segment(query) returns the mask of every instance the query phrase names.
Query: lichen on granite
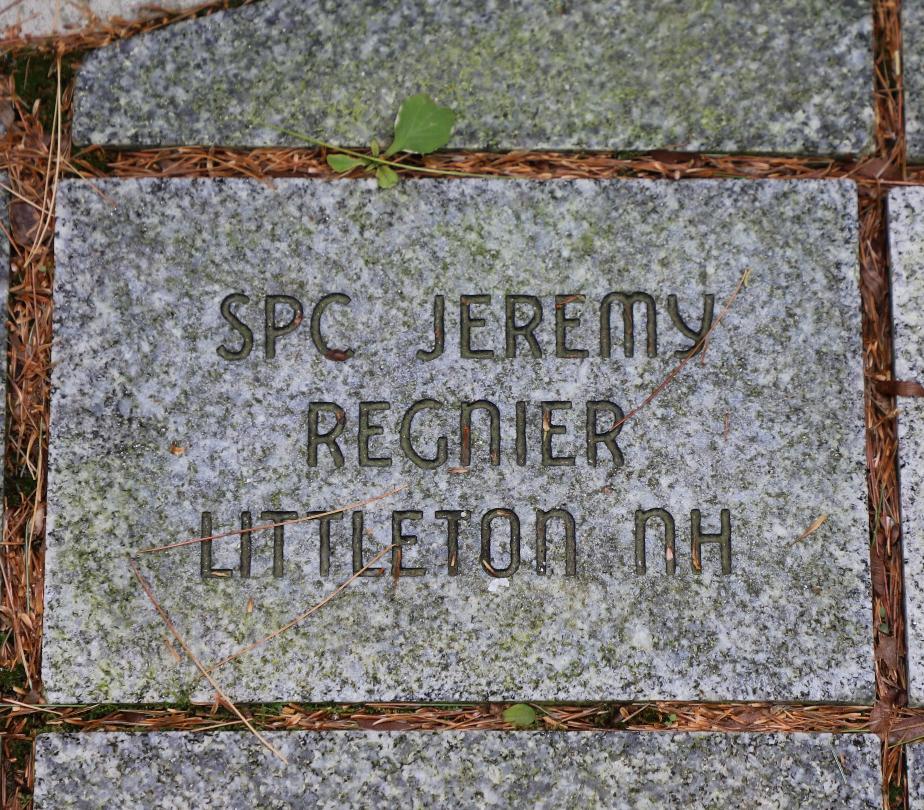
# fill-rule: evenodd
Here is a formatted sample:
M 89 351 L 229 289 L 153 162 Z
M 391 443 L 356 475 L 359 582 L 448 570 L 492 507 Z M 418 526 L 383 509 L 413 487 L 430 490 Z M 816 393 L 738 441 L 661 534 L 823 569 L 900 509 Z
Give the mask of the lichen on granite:
M 858 153 L 869 148 L 872 116 L 871 12 L 867 0 L 684 0 L 641 4 L 630 0 L 481 2 L 460 0 L 448 3 L 353 0 L 331 3 L 314 0 L 268 0 L 122 41 L 89 54 L 78 76 L 73 129 L 75 142 L 133 145 L 216 144 L 236 147 L 300 143 L 279 126 L 344 145 L 367 145 L 374 137 L 387 142 L 397 108 L 406 96 L 424 91 L 455 110 L 459 119 L 449 147 L 480 149 L 654 149 L 794 153 Z
M 726 699 L 872 700 L 872 678 L 855 188 L 851 182 L 409 181 L 386 193 L 363 181 L 129 180 L 63 181 L 58 196 L 43 672 L 48 698 L 59 702 L 209 700 L 212 693 L 164 641 L 164 628 L 129 572 L 124 554 L 201 534 L 203 510 L 213 514 L 212 532 L 235 530 L 245 509 L 258 525 L 264 510 L 305 512 L 341 507 L 406 485 L 405 491 L 363 508 L 365 558 L 392 542 L 392 510 L 422 510 L 404 529 L 419 539 L 401 555 L 404 567 L 425 566 L 425 576 L 363 578 L 299 627 L 218 671 L 230 695 L 245 700 Z M 272 531 L 253 535 L 252 577 L 241 577 L 239 537 L 214 542 L 213 566 L 236 569 L 230 577 L 201 579 L 197 545 L 140 558 L 155 592 L 202 661 L 215 662 L 317 603 L 353 571 L 350 515 L 331 525 L 330 571 L 322 575 L 317 522 L 285 529 L 283 576 L 273 576 Z M 617 440 L 624 464 L 588 462 L 583 427 L 586 401 L 610 400 L 628 413 L 665 379 L 690 343 L 669 317 L 669 295 L 694 327 L 710 294 L 717 314 L 747 270 L 752 272 L 702 358 L 689 363 L 661 395 L 625 424 Z M 657 314 L 657 356 L 648 356 L 642 307 L 638 305 L 634 356 L 625 356 L 620 307 L 613 307 L 613 355 L 599 355 L 599 305 L 605 294 L 623 290 L 649 294 Z M 513 577 L 495 577 L 480 564 L 480 519 L 492 508 L 514 508 L 521 522 L 521 563 Z M 504 358 L 504 299 L 507 294 L 537 295 L 545 316 L 535 333 L 544 357 Z M 647 538 L 647 573 L 635 573 L 635 511 L 662 507 L 676 519 L 675 574 L 669 574 L 658 527 Z M 316 467 L 309 458 L 310 402 L 344 406 L 343 467 L 321 446 Z M 561 526 L 549 530 L 547 573 L 538 573 L 535 509 L 567 508 L 576 522 L 576 575 L 569 576 Z M 430 456 L 445 436 L 449 458 L 435 470 L 421 470 L 401 449 L 398 434 L 406 407 L 427 397 L 444 404 L 415 421 L 414 443 Z M 461 470 L 460 406 L 483 398 L 498 404 L 502 445 L 492 465 L 483 412 L 472 421 L 470 468 Z M 303 322 L 266 358 L 265 305 L 267 295 L 292 295 L 303 303 Z M 717 545 L 703 546 L 702 573 L 694 573 L 690 545 L 692 511 L 699 509 L 704 532 L 719 532 L 721 510 L 729 509 L 732 556 L 725 575 Z M 357 429 L 359 401 L 392 403 L 370 420 L 386 431 L 371 440 L 372 454 L 392 456 L 391 467 L 358 466 Z M 487 321 L 472 330 L 473 345 L 495 348 L 495 360 L 460 359 L 459 296 L 491 295 L 471 311 Z M 572 467 L 541 464 L 542 402 L 573 402 L 547 421 L 567 428 L 552 440 L 555 454 L 576 456 Z M 243 340 L 219 307 L 229 293 L 248 296 L 234 310 L 253 332 L 253 350 L 244 360 L 223 360 L 216 349 L 237 351 Z M 351 296 L 324 311 L 322 333 L 331 348 L 356 352 L 348 361 L 327 358 L 312 343 L 314 303 L 332 292 Z M 415 353 L 434 344 L 433 301 L 444 295 L 446 351 L 427 363 Z M 582 319 L 568 327 L 567 344 L 589 352 L 584 360 L 554 357 L 557 313 Z M 464 510 L 453 576 L 445 526 L 436 510 Z M 525 464 L 516 463 L 515 402 L 527 402 Z M 497 521 L 492 567 L 507 566 L 506 525 Z M 830 517 L 809 539 L 793 542 L 822 513 Z
M 336 732 L 274 732 L 266 735 L 290 762 L 283 766 L 249 733 L 118 733 L 42 734 L 36 740 L 35 810 L 172 807 L 205 807 L 221 810 L 304 807 L 333 808 L 435 807 L 594 810 L 660 810 L 683 807 L 695 810 L 734 807 L 762 810 L 793 808 L 872 810 L 880 806 L 879 740 L 872 735 L 583 732 Z

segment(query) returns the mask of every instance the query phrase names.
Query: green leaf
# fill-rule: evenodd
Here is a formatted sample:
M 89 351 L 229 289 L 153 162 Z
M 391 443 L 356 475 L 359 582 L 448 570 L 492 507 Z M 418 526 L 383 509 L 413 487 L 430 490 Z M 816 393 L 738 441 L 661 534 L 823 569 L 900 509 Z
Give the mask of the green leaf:
M 394 170 L 389 167 L 381 164 L 376 171 L 376 177 L 379 189 L 388 189 L 394 187 L 397 183 L 399 179 L 398 175 Z
M 366 163 L 363 159 L 340 154 L 329 154 L 327 157 L 327 163 L 335 172 L 342 173 L 348 172 L 353 169 Z
M 530 705 L 519 703 L 521 704 L 515 704 L 505 709 L 502 716 L 504 721 L 519 728 L 526 728 L 532 726 L 536 721 L 536 712 Z
M 393 142 L 385 152 L 385 156 L 391 156 L 399 152 L 410 152 L 420 154 L 427 154 L 444 146 L 449 140 L 455 120 L 455 114 L 450 108 L 440 107 L 426 94 L 419 94 L 407 98 L 402 104 L 396 117 Z

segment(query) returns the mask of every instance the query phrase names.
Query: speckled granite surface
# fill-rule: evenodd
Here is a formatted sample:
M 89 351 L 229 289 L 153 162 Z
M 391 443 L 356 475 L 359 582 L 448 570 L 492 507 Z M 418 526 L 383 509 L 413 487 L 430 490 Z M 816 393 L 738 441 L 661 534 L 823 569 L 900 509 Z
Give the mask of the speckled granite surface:
M 898 401 L 899 450 L 903 538 L 905 561 L 905 592 L 909 669 L 909 699 L 916 704 L 924 703 L 924 513 L 924 501 L 920 497 L 924 489 L 924 401 L 901 397 Z M 889 194 L 889 232 L 892 270 L 892 303 L 894 331 L 895 378 L 902 380 L 915 380 L 924 383 L 924 280 L 924 188 L 892 189 Z
M 872 113 L 871 11 L 867 0 L 679 0 L 642 3 L 626 0 L 477 2 L 473 0 L 445 2 L 266 0 L 258 4 L 127 40 L 89 54 L 78 76 L 73 134 L 76 142 L 146 145 L 194 144 L 260 145 L 298 142 L 269 126 L 285 126 L 341 145 L 366 145 L 374 137 L 387 140 L 400 101 L 422 91 L 459 113 L 452 147 L 483 149 L 679 149 L 715 151 L 819 153 L 860 152 L 870 144 Z
M 152 7 L 171 9 L 191 8 L 202 4 L 204 0 L 159 0 L 155 3 L 145 0 L 26 0 L 22 2 L 5 3 L 0 12 L 0 30 L 16 25 L 22 34 L 30 36 L 47 36 L 57 33 L 70 33 L 81 28 L 117 17 L 129 20 L 139 19 L 149 15 Z
M 604 733 L 496 732 L 389 733 L 377 732 L 282 732 L 267 735 L 289 760 L 287 767 L 271 756 L 251 735 L 229 732 L 217 734 L 161 733 L 144 734 L 98 733 L 39 735 L 37 742 L 36 810 L 169 807 L 224 808 L 372 808 L 395 807 L 522 808 L 658 810 L 746 807 L 755 810 L 871 810 L 880 806 L 879 743 L 873 735 Z
M 68 702 L 210 699 L 210 693 L 164 643 L 164 630 L 127 569 L 125 553 L 199 535 L 203 510 L 213 514 L 213 532 L 236 529 L 243 509 L 259 524 L 261 511 L 305 512 L 342 507 L 407 484 L 407 490 L 363 509 L 364 560 L 391 542 L 393 510 L 422 510 L 403 530 L 420 538 L 401 555 L 404 567 L 426 567 L 425 576 L 361 580 L 299 628 L 218 671 L 221 682 L 238 700 L 573 699 L 617 698 L 870 700 L 873 696 L 857 272 L 856 192 L 851 182 L 406 182 L 385 194 L 364 181 L 302 181 L 102 180 L 62 183 L 58 203 L 43 678 L 49 700 Z M 229 578 L 200 578 L 200 548 L 190 546 L 141 559 L 157 595 L 204 662 L 216 661 L 316 603 L 352 572 L 351 516 L 331 525 L 330 570 L 323 577 L 318 523 L 286 528 L 282 576 L 275 577 L 272 532 L 253 536 L 251 578 L 241 577 L 238 537 L 214 542 L 212 564 L 235 570 Z M 609 399 L 627 412 L 663 381 L 690 343 L 668 315 L 671 294 L 688 326 L 699 325 L 706 295 L 714 295 L 716 315 L 748 267 L 753 274 L 711 342 L 704 364 L 697 359 L 618 434 L 622 465 L 601 443 L 596 467 L 586 457 L 585 402 Z M 650 295 L 657 316 L 656 356 L 648 356 L 643 305 L 637 305 L 633 357 L 625 357 L 621 305 L 613 306 L 612 357 L 600 357 L 599 302 L 619 289 Z M 496 577 L 480 564 L 483 516 L 493 508 L 515 509 L 521 524 L 520 567 L 512 577 Z M 533 358 L 520 337 L 516 359 L 504 358 L 503 303 L 506 294 L 536 295 L 544 318 L 534 334 L 544 357 Z M 653 520 L 647 542 L 647 574 L 635 573 L 635 511 L 664 507 L 676 520 L 675 573 L 669 576 L 660 526 Z M 291 295 L 303 303 L 303 323 L 267 356 L 263 313 L 267 295 Z M 576 520 L 576 576 L 569 576 L 561 522 L 549 528 L 547 572 L 539 574 L 535 509 L 567 508 Z M 343 406 L 342 468 L 323 444 L 310 464 L 311 402 Z M 723 575 L 719 545 L 704 545 L 701 575 L 691 569 L 692 510 L 699 509 L 703 532 L 719 533 L 721 509 L 729 509 L 731 573 Z M 409 404 L 428 397 L 443 404 L 416 417 L 412 439 L 422 456 L 435 457 L 446 437 L 446 460 L 435 470 L 420 469 L 399 446 L 398 429 Z M 460 359 L 459 295 L 491 294 L 491 303 L 471 305 L 473 346 L 496 351 L 495 360 Z M 391 466 L 358 466 L 359 401 L 391 403 L 367 418 L 385 432 L 369 439 L 370 456 L 392 457 Z M 501 443 L 492 465 L 484 411 L 460 434 L 460 404 L 485 398 L 498 405 Z M 325 358 L 312 345 L 310 324 L 317 300 L 334 292 L 351 296 L 325 310 L 321 332 L 329 347 L 356 352 L 344 363 Z M 245 339 L 219 311 L 228 294 L 247 295 L 231 307 L 253 336 L 247 359 L 226 361 L 216 351 L 237 352 Z M 426 363 L 415 354 L 433 345 L 435 295 L 445 295 L 445 354 Z M 508 525 L 498 519 L 489 564 L 494 575 L 510 564 Z M 589 352 L 585 360 L 554 357 L 557 313 L 569 318 L 564 344 Z M 456 554 L 436 510 L 463 510 Z M 515 402 L 526 402 L 524 465 L 516 463 Z M 542 464 L 542 436 L 555 456 L 576 456 L 573 467 Z M 795 540 L 823 512 L 830 519 L 807 540 Z M 467 475 L 458 471 L 465 442 L 473 449 Z M 544 419 L 541 402 L 572 402 Z M 319 416 L 317 431 L 334 430 L 335 415 Z M 276 324 L 288 323 L 292 311 L 279 304 Z

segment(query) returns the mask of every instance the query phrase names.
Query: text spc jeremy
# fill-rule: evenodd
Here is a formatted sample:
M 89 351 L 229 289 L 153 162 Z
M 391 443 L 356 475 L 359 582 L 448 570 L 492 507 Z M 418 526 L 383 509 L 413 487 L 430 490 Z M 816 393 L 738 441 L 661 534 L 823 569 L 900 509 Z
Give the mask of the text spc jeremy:
M 527 294 L 464 294 L 457 296 L 458 356 L 463 360 L 487 360 L 525 356 L 581 360 L 591 356 L 591 349 L 573 345 L 572 335 L 592 306 L 599 323 L 599 340 L 593 351 L 603 358 L 611 357 L 613 349 L 613 308 L 621 307 L 623 355 L 635 356 L 635 311 L 639 306 L 645 312 L 646 354 L 651 357 L 658 355 L 658 329 L 657 308 L 653 296 L 639 291 L 610 291 L 594 307 L 583 294 L 559 294 L 548 297 L 546 306 L 539 296 Z M 525 465 L 528 423 L 527 407 L 541 410 L 541 460 L 543 466 L 574 466 L 576 456 L 554 452 L 553 437 L 566 433 L 566 427 L 556 421 L 555 412 L 573 409 L 573 403 L 558 400 L 532 403 L 522 400 L 514 403 L 516 464 Z M 584 425 L 587 462 L 598 464 L 600 444 L 610 453 L 606 460 L 618 468 L 625 461 L 616 441 L 625 416 L 620 406 L 606 399 L 586 401 Z M 309 404 L 309 466 L 319 465 L 319 449 L 326 448 L 335 467 L 345 464 L 339 441 L 348 423 L 345 409 L 335 402 L 320 401 Z M 262 328 L 265 359 L 275 359 L 278 341 L 300 328 L 305 320 L 305 307 L 299 299 L 289 295 L 265 295 Z M 472 415 L 481 412 L 488 420 L 489 462 L 500 464 L 501 408 L 485 398 L 457 404 L 459 432 L 458 464 L 468 468 L 472 455 Z M 448 463 L 448 441 L 440 435 L 434 448 L 424 451 L 414 446 L 414 419 L 422 412 L 443 409 L 443 402 L 425 397 L 404 407 L 398 430 L 403 454 L 420 468 L 434 469 Z M 217 348 L 218 355 L 227 362 L 247 359 L 254 350 L 254 331 L 243 315 L 251 299 L 241 292 L 226 296 L 219 305 L 222 317 L 240 338 L 237 348 L 228 340 Z M 393 409 L 390 402 L 373 401 L 357 403 L 358 465 L 365 467 L 391 466 L 391 458 L 370 450 L 370 439 L 386 432 L 375 414 Z M 324 335 L 325 312 L 332 306 L 350 307 L 352 298 L 344 292 L 324 294 L 312 307 L 308 321 L 311 339 L 317 351 L 330 361 L 347 361 L 355 355 L 356 348 L 331 346 Z M 680 356 L 695 350 L 712 326 L 715 296 L 704 294 L 699 329 L 690 328 L 680 313 L 676 295 L 667 296 L 667 315 L 682 337 L 694 343 L 675 351 Z M 432 346 L 416 350 L 416 360 L 426 363 L 442 356 L 446 349 L 446 296 L 435 295 L 432 304 Z M 504 346 L 488 347 L 477 331 L 487 326 L 486 309 L 502 301 Z M 551 334 L 542 335 L 543 322 Z

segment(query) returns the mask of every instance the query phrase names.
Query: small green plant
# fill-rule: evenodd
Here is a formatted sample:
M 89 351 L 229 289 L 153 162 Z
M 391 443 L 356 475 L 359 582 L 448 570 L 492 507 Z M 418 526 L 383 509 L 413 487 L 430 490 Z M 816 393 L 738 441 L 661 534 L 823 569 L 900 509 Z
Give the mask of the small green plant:
M 383 157 L 389 158 L 401 152 L 417 154 L 430 154 L 448 143 L 455 120 L 455 114 L 451 109 L 438 106 L 426 93 L 408 97 L 402 104 L 396 117 L 392 143 L 385 151 Z M 385 189 L 393 187 L 400 179 L 392 166 L 379 159 L 380 147 L 377 141 L 371 143 L 372 158 L 342 153 L 328 155 L 327 162 L 334 171 L 342 174 L 361 166 L 368 172 L 375 174 L 379 187 Z
M 389 158 L 401 152 L 417 154 L 430 154 L 448 143 L 455 120 L 455 114 L 451 109 L 438 106 L 427 94 L 419 94 L 410 97 L 403 102 L 396 117 L 392 143 L 385 151 L 383 157 Z M 385 189 L 393 187 L 398 181 L 398 176 L 390 164 L 379 159 L 380 146 L 376 140 L 371 143 L 372 157 L 356 156 L 345 153 L 329 154 L 326 161 L 335 172 L 344 173 L 361 166 L 368 172 L 375 174 L 379 187 Z
M 502 715 L 504 721 L 518 728 L 529 728 L 535 724 L 537 717 L 535 710 L 527 704 L 520 703 L 512 705 L 505 709 Z
M 454 111 L 447 107 L 441 107 L 426 94 L 417 94 L 406 99 L 401 105 L 395 120 L 394 133 L 391 144 L 383 152 L 380 144 L 374 140 L 370 145 L 370 154 L 334 145 L 300 132 L 267 124 L 278 131 L 328 150 L 327 163 L 336 173 L 345 174 L 361 166 L 364 171 L 375 175 L 380 188 L 386 189 L 394 187 L 400 178 L 394 169 L 409 168 L 425 174 L 461 177 L 489 177 L 467 172 L 417 166 L 410 167 L 391 159 L 400 153 L 423 155 L 429 154 L 448 144 L 456 118 Z

